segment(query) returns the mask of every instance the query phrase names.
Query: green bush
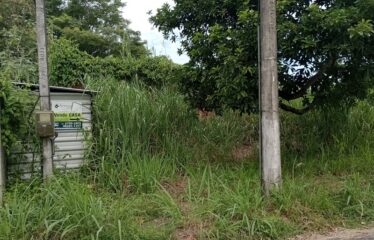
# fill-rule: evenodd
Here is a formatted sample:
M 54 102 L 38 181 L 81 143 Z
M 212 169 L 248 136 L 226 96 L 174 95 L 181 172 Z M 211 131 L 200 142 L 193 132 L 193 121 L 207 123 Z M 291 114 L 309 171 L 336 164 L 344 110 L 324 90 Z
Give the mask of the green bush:
M 61 38 L 52 41 L 49 57 L 50 69 L 50 79 L 51 85 L 65 86 L 69 87 L 78 86 L 85 86 L 87 77 L 91 77 L 97 79 L 113 78 L 119 81 L 125 81 L 129 82 L 135 80 L 142 81 L 146 86 L 160 87 L 166 84 L 175 84 L 178 71 L 181 67 L 164 56 L 152 57 L 146 57 L 134 58 L 130 56 L 122 58 L 109 56 L 104 58 L 98 57 L 94 57 L 78 49 L 78 45 L 71 41 Z
M 30 125 L 33 120 L 33 116 L 32 113 L 35 102 L 36 99 L 31 97 L 28 91 L 20 89 L 15 88 L 10 81 L 10 76 L 6 71 L 0 74 L 0 104 L 1 108 L 0 113 L 0 122 L 2 130 L 2 141 L 6 154 L 9 154 L 11 149 L 15 147 L 16 144 L 19 140 L 24 138 L 30 131 Z
M 68 40 L 62 38 L 57 40 L 53 40 L 50 49 L 49 59 L 50 71 L 50 85 L 62 86 L 71 87 L 78 85 L 82 85 L 85 75 L 91 74 L 91 69 L 90 65 L 93 58 L 92 56 L 86 53 L 79 50 L 77 45 Z

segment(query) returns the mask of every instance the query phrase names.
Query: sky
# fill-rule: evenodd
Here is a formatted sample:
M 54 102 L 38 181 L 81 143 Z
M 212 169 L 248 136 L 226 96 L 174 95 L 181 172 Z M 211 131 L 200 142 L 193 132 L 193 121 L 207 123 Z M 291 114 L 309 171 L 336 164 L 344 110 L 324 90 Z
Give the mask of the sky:
M 172 5 L 173 0 L 122 0 L 127 4 L 123 11 L 124 18 L 131 21 L 130 28 L 136 31 L 141 32 L 142 39 L 147 41 L 148 48 L 157 55 L 165 55 L 170 57 L 174 62 L 182 64 L 188 62 L 189 58 L 185 55 L 179 56 L 177 52 L 179 45 L 178 43 L 173 43 L 170 41 L 164 39 L 162 34 L 154 27 L 152 25 L 149 21 L 149 16 L 147 13 L 151 10 L 154 14 L 157 8 L 160 8 L 164 3 L 168 3 Z

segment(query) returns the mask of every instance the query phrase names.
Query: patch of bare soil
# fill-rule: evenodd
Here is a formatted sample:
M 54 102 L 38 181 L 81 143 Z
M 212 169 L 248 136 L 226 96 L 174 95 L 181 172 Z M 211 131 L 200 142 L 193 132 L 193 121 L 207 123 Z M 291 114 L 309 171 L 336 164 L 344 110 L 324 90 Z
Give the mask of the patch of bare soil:
M 232 156 L 235 161 L 242 161 L 248 158 L 253 154 L 253 150 L 251 145 L 247 144 L 236 147 L 232 152 Z
M 361 229 L 357 230 L 357 229 L 352 230 L 346 229 L 337 229 L 333 232 L 324 235 L 320 234 L 309 234 L 301 235 L 291 239 L 289 240 L 374 240 L 374 228 L 370 228 L 372 229 Z
M 172 239 L 177 240 L 195 240 L 202 239 L 201 235 L 200 235 L 204 230 L 205 229 L 209 228 L 209 223 L 208 221 L 206 222 L 194 223 L 190 223 L 180 228 L 176 229 L 172 237 Z
M 184 193 L 185 193 L 187 186 L 188 183 L 186 177 L 181 177 L 180 179 L 173 181 L 167 181 L 162 183 L 162 185 L 171 195 L 172 196 L 177 199 L 180 200 Z
M 184 177 L 172 182 L 165 182 L 164 181 L 163 186 L 176 201 L 178 204 L 183 215 L 188 215 L 191 209 L 190 206 L 189 202 L 187 202 L 184 198 L 184 194 L 186 190 L 188 183 L 187 179 Z
M 189 225 L 187 226 L 183 226 L 185 227 L 176 230 L 174 234 L 173 239 L 178 240 L 197 240 L 197 234 L 199 231 L 199 226 L 195 225 Z
M 197 115 L 199 120 L 202 121 L 206 121 L 211 119 L 215 117 L 216 115 L 214 111 L 209 111 L 205 109 L 197 109 L 196 113 Z
M 180 209 L 182 214 L 185 221 L 184 225 L 176 229 L 171 238 L 175 240 L 195 240 L 199 239 L 199 234 L 209 227 L 209 222 L 200 222 L 195 220 L 191 215 L 191 204 L 185 198 L 185 194 L 188 184 L 187 178 L 184 177 L 172 182 L 164 182 L 162 185 L 170 194 L 176 201 Z

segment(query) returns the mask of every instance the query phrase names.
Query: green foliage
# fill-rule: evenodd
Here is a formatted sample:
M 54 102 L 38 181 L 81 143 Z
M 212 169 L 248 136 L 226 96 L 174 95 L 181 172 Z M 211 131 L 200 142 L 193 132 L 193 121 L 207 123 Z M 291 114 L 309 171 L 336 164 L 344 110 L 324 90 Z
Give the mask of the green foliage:
M 34 5 L 31 1 L 15 0 L 8 0 L 1 3 L 0 10 L 0 69 L 3 75 L 5 70 L 8 78 L 8 80 L 15 81 L 32 82 L 36 81 L 37 72 L 36 61 L 36 44 L 34 26 L 34 11 L 35 13 Z
M 47 9 L 51 14 L 50 24 L 53 35 L 58 38 L 63 37 L 72 40 L 78 44 L 80 50 L 88 53 L 94 56 L 124 56 L 123 46 L 125 46 L 129 49 L 132 56 L 139 57 L 148 55 L 149 53 L 140 37 L 140 33 L 134 31 L 129 28 L 129 21 L 123 18 L 121 14 L 121 8 L 125 7 L 125 4 L 119 0 L 75 0 L 66 2 L 58 0 L 48 2 Z
M 91 1 L 80 0 L 68 1 L 52 0 L 54 1 L 47 1 L 48 21 L 48 29 L 50 34 L 50 38 L 62 38 L 60 42 L 51 44 L 57 46 L 52 49 L 57 57 L 72 57 L 75 61 L 83 60 L 84 70 L 86 70 L 84 60 L 87 54 L 98 56 L 135 57 L 137 58 L 149 56 L 149 53 L 140 37 L 140 33 L 133 31 L 128 27 L 129 22 L 121 16 L 121 8 L 125 6 L 120 0 L 112 1 L 107 0 Z M 37 78 L 36 69 L 37 59 L 35 27 L 35 7 L 34 2 L 23 0 L 4 0 L 0 7 L 0 67 L 7 65 L 14 66 L 14 72 L 25 71 L 27 78 L 21 78 L 13 79 L 13 81 L 37 82 Z M 53 81 L 57 82 L 68 83 L 79 81 L 87 72 L 82 70 L 79 62 L 72 63 L 63 58 L 59 63 L 55 56 L 51 58 L 60 64 L 52 69 L 56 74 L 52 76 Z M 61 64 L 72 64 L 74 68 L 79 68 L 75 71 L 69 69 L 70 66 L 63 70 Z M 76 44 L 73 48 L 64 39 L 70 39 Z M 78 52 L 75 48 L 76 47 L 83 52 Z M 64 76 L 57 76 L 57 72 Z M 67 46 L 67 50 L 62 48 Z
M 365 159 L 369 159 L 374 145 L 374 110 L 373 105 L 366 101 L 358 103 L 357 107 L 348 110 L 343 107 L 336 109 L 329 108 L 319 111 L 312 111 L 302 116 L 294 116 L 287 114 L 282 114 L 281 118 L 282 126 L 282 137 L 284 157 L 295 159 L 291 162 L 287 163 L 286 168 L 294 168 L 290 165 L 299 164 L 303 165 L 313 164 L 313 159 L 317 158 L 321 162 L 320 167 L 325 171 L 329 171 L 335 173 L 346 171 L 348 168 L 357 172 L 365 172 Z M 348 162 L 351 161 L 348 166 L 342 161 L 332 161 L 332 159 L 344 159 Z
M 5 53 L 9 56 L 7 57 L 19 58 L 28 56 L 32 59 L 36 59 L 36 44 L 34 27 L 35 15 L 35 8 L 34 4 L 30 1 L 20 0 L 6 0 L 1 2 L 0 11 L 0 52 Z
M 119 81 L 125 81 L 130 82 L 134 80 L 138 80 L 149 86 L 160 87 L 166 84 L 172 84 L 177 82 L 176 78 L 178 70 L 182 68 L 164 56 L 154 57 L 148 57 L 134 58 L 130 56 L 122 58 L 116 57 L 94 57 L 86 53 L 79 50 L 77 44 L 64 38 L 53 39 L 50 49 L 49 61 L 50 65 L 50 80 L 52 85 L 65 86 L 71 87 L 74 86 L 84 86 L 87 78 L 96 78 L 99 76 L 116 79 Z
M 6 154 L 10 154 L 10 151 L 16 147 L 16 143 L 26 135 L 31 130 L 29 129 L 32 116 L 31 114 L 33 110 L 34 104 L 35 99 L 30 96 L 28 92 L 20 89 L 16 89 L 10 82 L 10 75 L 6 72 L 0 73 L 0 108 L 1 106 L 0 115 L 0 122 L 2 130 L 2 143 Z
M 106 0 L 92 1 L 85 1 L 81 0 L 64 2 L 59 0 L 47 1 L 47 7 L 50 33 L 49 64 L 50 79 L 51 85 L 56 85 L 72 87 L 83 87 L 86 78 L 102 76 L 107 77 L 113 77 L 119 80 L 131 81 L 138 78 L 151 86 L 160 86 L 167 82 L 175 82 L 174 76 L 178 66 L 165 57 L 150 57 L 140 38 L 140 34 L 128 28 L 129 22 L 121 16 L 120 8 L 125 5 L 120 1 L 110 1 Z M 6 0 L 0 7 L 0 63 L 0 69 L 7 69 L 11 81 L 37 83 L 37 72 L 35 24 L 35 7 L 33 3 L 23 0 Z
M 307 1 L 283 0 L 277 2 L 278 31 L 279 75 L 281 101 L 285 102 L 296 99 L 303 100 L 302 110 L 283 107 L 296 113 L 301 113 L 311 108 L 329 105 L 351 104 L 366 97 L 369 89 L 374 86 L 373 75 L 374 47 L 373 22 L 373 4 L 371 0 L 349 1 Z M 258 19 L 258 1 L 239 0 L 235 1 L 209 0 L 202 2 L 191 0 L 176 1 L 173 7 L 165 3 L 150 20 L 171 40 L 181 39 L 182 49 L 189 55 L 188 74 L 184 74 L 181 84 L 182 90 L 195 106 L 218 110 L 227 107 L 238 109 L 243 112 L 253 112 L 257 110 L 258 89 L 257 85 L 258 79 L 257 69 L 258 65 L 257 37 Z
M 94 61 L 92 68 L 94 73 L 95 69 L 101 76 L 112 77 L 118 80 L 123 80 L 129 82 L 136 80 L 141 82 L 148 86 L 156 87 L 160 87 L 166 85 L 171 85 L 177 82 L 177 73 L 181 68 L 179 65 L 175 64 L 169 59 L 163 56 L 157 56 L 153 57 L 149 57 L 135 58 L 130 57 L 126 58 L 116 58 L 108 57 L 103 59 L 97 58 Z
M 177 83 L 179 79 L 179 75 L 183 67 L 174 63 L 168 58 L 164 56 L 155 56 L 153 57 L 149 57 L 138 59 L 135 64 L 137 68 L 137 72 L 136 75 L 139 80 L 143 81 L 146 85 L 158 87 L 166 85 L 173 85 Z
M 100 131 L 101 142 L 94 146 L 104 146 L 102 152 L 113 153 L 101 155 L 101 164 L 106 166 L 107 175 L 101 177 L 99 169 L 95 179 L 108 179 L 116 173 L 117 184 L 115 190 L 136 193 L 153 193 L 150 198 L 163 201 L 163 216 L 173 216 L 173 221 L 183 221 L 184 226 L 191 224 L 206 226 L 197 233 L 202 238 L 214 238 L 235 239 L 239 238 L 256 239 L 260 238 L 279 239 L 296 233 L 305 228 L 311 230 L 344 222 L 371 221 L 373 216 L 371 199 L 373 195 L 371 172 L 367 166 L 372 164 L 373 109 L 366 103 L 362 103 L 345 114 L 333 109 L 324 112 L 311 112 L 301 118 L 290 115 L 283 116 L 283 127 L 288 135 L 283 135 L 285 145 L 283 149 L 285 153 L 285 192 L 275 193 L 274 199 L 266 200 L 261 197 L 257 163 L 232 163 L 232 156 L 226 157 L 225 153 L 229 152 L 235 145 L 230 138 L 243 140 L 240 130 L 243 122 L 237 124 L 239 116 L 232 114 L 203 123 L 189 119 L 190 124 L 183 129 L 175 128 L 171 130 L 177 137 L 168 136 L 169 130 L 163 130 L 164 135 L 159 135 L 157 129 L 163 129 L 172 118 L 166 122 L 157 122 L 169 112 L 156 110 L 162 114 L 149 114 L 153 110 L 146 107 L 149 98 L 139 92 L 139 98 L 119 100 L 115 97 L 109 98 L 98 104 L 106 107 L 110 105 L 117 106 L 112 112 L 104 115 L 115 115 L 117 111 L 121 111 L 116 102 L 127 102 L 137 110 L 138 119 L 132 114 L 130 106 L 113 126 L 107 125 L 99 129 L 113 129 L 107 133 Z M 121 139 L 117 145 L 112 145 L 112 136 L 117 140 L 118 134 L 125 136 L 144 136 L 143 140 L 131 142 Z M 174 182 L 179 187 L 180 176 L 188 182 L 180 195 L 174 195 L 177 190 L 168 187 L 170 182 Z M 161 104 L 156 100 L 166 96 L 157 96 L 153 98 L 154 109 Z M 289 146 L 294 143 L 303 145 L 299 152 Z M 131 87 L 126 91 L 119 89 L 126 96 L 133 95 Z M 163 145 L 169 137 L 174 145 Z M 132 155 L 119 160 L 123 153 Z M 110 90 L 111 96 L 118 96 L 116 91 Z M 161 190 L 155 188 L 156 182 L 161 184 Z M 124 126 L 120 122 L 126 122 L 128 129 L 124 131 Z M 305 215 L 310 221 L 304 226 Z M 220 159 L 219 164 L 211 163 L 216 159 Z M 109 124 L 110 120 L 106 118 L 104 123 Z M 163 105 L 162 109 L 168 109 L 168 105 Z M 171 127 L 180 125 L 172 122 Z M 143 104 L 133 104 L 142 100 Z M 207 150 L 216 145 L 213 151 Z M 331 127 L 333 122 L 340 123 Z M 125 171 L 126 175 L 117 174 Z M 189 145 L 192 141 L 197 145 Z M 257 135 L 254 130 L 252 137 Z M 156 141 L 152 138 L 165 140 Z M 129 120 L 130 115 L 135 120 Z M 147 156 L 147 152 L 154 157 Z M 137 155 L 144 156 L 137 159 Z M 112 160 L 106 156 L 113 156 Z M 152 181 L 153 176 L 157 182 Z
M 156 156 L 133 156 L 129 155 L 127 168 L 126 175 L 127 180 L 126 184 L 127 190 L 131 192 L 148 193 L 154 192 L 154 190 L 158 188 L 158 183 L 171 178 L 176 175 L 177 168 L 174 164 L 170 164 L 170 159 L 164 157 Z
M 98 81 L 100 95 L 95 100 L 94 110 L 95 116 L 95 128 L 93 144 L 90 150 L 93 158 L 92 166 L 95 172 L 98 183 L 109 187 L 115 191 L 141 191 L 150 192 L 155 189 L 155 182 L 173 178 L 180 166 L 195 158 L 204 161 L 223 161 L 230 158 L 234 147 L 246 140 L 247 134 L 242 128 L 249 129 L 249 125 L 236 114 L 230 112 L 211 122 L 200 122 L 184 101 L 182 96 L 165 88 L 157 90 L 147 90 L 135 84 L 119 83 L 110 81 L 104 86 Z M 95 82 L 91 87 L 95 88 Z
M 190 49 L 191 63 L 186 68 L 175 65 L 165 57 L 134 57 L 131 48 L 123 44 L 116 54 L 113 49 L 102 52 L 93 53 L 94 46 L 106 46 L 107 42 L 84 27 L 90 25 L 103 34 L 100 18 L 79 7 L 87 1 L 72 1 L 69 8 L 60 8 L 62 0 L 53 0 L 49 12 L 54 16 L 57 37 L 51 41 L 51 80 L 55 85 L 72 86 L 83 83 L 99 92 L 94 102 L 94 136 L 87 152 L 88 162 L 81 175 L 58 176 L 45 184 L 34 181 L 30 184 L 18 183 L 8 189 L 4 205 L 0 210 L 0 239 L 168 239 L 192 232 L 193 236 L 203 239 L 281 239 L 305 231 L 372 222 L 374 218 L 374 183 L 372 166 L 374 157 L 374 110 L 371 103 L 361 102 L 351 109 L 322 107 L 299 118 L 282 112 L 284 180 L 284 189 L 266 200 L 261 195 L 257 159 L 257 117 L 224 110 L 226 106 L 245 112 L 255 111 L 257 97 L 255 35 L 257 16 L 256 7 L 241 1 L 199 1 L 199 10 L 193 1 L 177 1 L 176 10 L 186 2 L 189 12 L 181 18 L 173 11 L 161 17 L 171 20 L 164 30 L 178 27 L 178 21 L 185 18 L 187 26 L 181 33 L 186 35 L 185 48 Z M 325 9 L 317 6 L 321 1 L 303 5 L 298 1 L 278 1 L 282 27 L 279 34 L 284 37 L 281 49 L 285 61 L 291 60 L 298 49 L 297 64 L 315 64 L 336 51 L 341 58 L 335 60 L 338 66 L 329 67 L 319 83 L 318 91 L 311 89 L 308 98 L 323 106 L 332 97 L 352 102 L 359 95 L 363 97 L 372 80 L 370 71 L 365 71 L 372 65 L 372 17 L 374 6 L 371 1 L 360 0 L 354 5 L 346 1 L 335 1 Z M 25 91 L 13 89 L 9 81 L 33 81 L 35 72 L 35 51 L 27 55 L 27 38 L 18 32 L 5 39 L 14 41 L 1 42 L 0 85 L 1 123 L 5 133 L 3 140 L 7 149 L 14 146 L 15 141 L 27 134 L 28 128 L 26 124 L 34 102 Z M 195 106 L 220 109 L 222 114 L 205 120 L 199 120 L 180 95 L 169 88 L 179 77 L 183 77 L 182 87 Z M 283 78 L 282 94 L 289 93 L 293 86 Z M 297 75 L 309 78 L 296 70 L 292 84 L 303 86 Z M 12 32 L 1 21 L 6 10 L 1 6 L 0 23 L 7 34 Z M 322 37 L 310 27 L 312 23 L 321 28 Z M 292 63 L 281 62 L 283 74 Z M 99 57 L 91 55 L 105 55 L 113 50 L 115 56 Z M 77 38 L 82 35 L 83 42 L 67 40 Z M 301 24 L 295 24 L 291 17 L 299 18 Z M 362 72 L 363 82 L 355 82 Z M 197 18 L 202 28 L 193 24 Z M 237 158 L 243 151 L 248 153 L 243 157 Z M 353 79 L 347 80 L 347 70 Z M 90 54 L 80 50 L 87 47 Z M 313 73 L 324 67 L 317 66 Z M 309 102 L 297 102 L 308 106 Z M 13 19 L 7 17 L 6 24 Z
M 67 86 L 71 87 L 74 86 L 81 85 L 85 75 L 90 73 L 90 62 L 93 57 L 86 53 L 79 50 L 75 44 L 68 40 L 64 39 L 59 39 L 52 42 L 50 49 L 49 59 L 50 71 L 50 84 L 58 86 Z
M 37 78 L 36 53 L 36 46 L 34 26 L 34 5 L 31 1 L 15 0 L 8 0 L 0 3 L 0 105 L 1 109 L 0 114 L 0 122 L 2 129 L 2 141 L 6 154 L 9 155 L 10 151 L 19 147 L 17 143 L 30 133 L 30 123 L 33 119 L 32 112 L 34 103 L 36 99 L 31 97 L 28 92 L 20 89 L 15 89 L 11 82 L 35 82 Z
M 124 153 L 135 153 L 139 154 L 146 153 L 162 153 L 166 147 L 168 139 L 171 135 L 183 134 L 185 130 L 191 124 L 189 120 L 193 120 L 192 115 L 189 111 L 181 96 L 168 90 L 154 91 L 149 92 L 125 83 L 119 84 L 114 84 L 109 82 L 107 87 L 100 88 L 101 96 L 96 99 L 96 119 L 100 133 L 99 136 L 104 137 L 111 135 L 112 129 L 122 129 L 118 133 L 118 139 L 115 137 L 106 140 L 117 146 L 112 149 L 123 149 Z M 100 144 L 97 149 L 100 153 L 100 147 L 107 147 Z M 111 116 L 110 120 L 106 116 Z M 119 154 L 118 159 L 122 158 Z M 125 136 L 133 136 L 130 138 Z
M 0 218 L 2 223 L 0 227 L 0 239 L 92 239 L 163 239 L 162 235 L 154 231 L 141 230 L 136 228 L 134 213 L 130 205 L 126 206 L 121 204 L 122 200 L 118 198 L 115 200 L 108 194 L 97 194 L 90 189 L 90 186 L 79 183 L 79 178 L 70 175 L 59 179 L 53 179 L 48 184 L 39 186 L 38 182 L 33 182 L 29 185 L 25 184 L 20 184 L 12 189 L 11 193 L 7 195 L 7 204 L 0 209 Z
M 88 150 L 89 164 L 78 174 L 58 175 L 46 184 L 35 181 L 31 183 L 17 183 L 8 189 L 3 206 L 0 210 L 0 239 L 47 239 L 51 238 L 78 239 L 168 239 L 187 233 L 201 239 L 284 239 L 306 231 L 326 230 L 341 226 L 348 227 L 371 223 L 374 219 L 374 209 L 373 169 L 366 167 L 374 164 L 374 141 L 373 137 L 374 107 L 366 102 L 361 102 L 347 112 L 336 109 L 321 111 L 312 111 L 301 117 L 297 117 L 288 113 L 282 113 L 283 189 L 267 199 L 262 197 L 257 158 L 255 153 L 239 160 L 232 154 L 243 147 L 257 153 L 256 139 L 258 135 L 256 115 L 241 115 L 231 111 L 224 111 L 222 115 L 200 121 L 183 100 L 181 95 L 167 89 L 152 89 L 139 85 L 107 79 L 91 80 L 89 87 L 100 91 L 94 102 L 94 136 Z

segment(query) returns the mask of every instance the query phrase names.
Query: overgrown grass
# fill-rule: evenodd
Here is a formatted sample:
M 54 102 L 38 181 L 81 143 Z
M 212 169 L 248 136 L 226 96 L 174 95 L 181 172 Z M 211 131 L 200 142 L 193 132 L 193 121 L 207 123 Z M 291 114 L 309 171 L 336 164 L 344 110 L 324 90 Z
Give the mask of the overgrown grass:
M 171 180 L 179 175 L 185 165 L 213 161 L 224 161 L 230 159 L 233 148 L 237 145 L 241 145 L 248 136 L 250 125 L 247 120 L 232 112 L 228 112 L 223 116 L 208 121 L 200 122 L 196 116 L 195 112 L 191 110 L 180 95 L 167 89 L 157 90 L 146 90 L 138 85 L 120 84 L 116 83 L 100 89 L 101 93 L 95 101 L 96 132 L 92 148 L 91 156 L 95 179 L 97 183 L 109 187 L 116 192 L 145 190 L 151 193 L 155 181 Z
M 233 112 L 202 121 L 197 118 L 195 112 L 186 105 L 181 96 L 169 90 L 145 90 L 142 86 L 110 83 L 108 87 L 101 88 L 95 103 L 95 131 L 87 166 L 79 175 L 71 174 L 62 175 L 46 184 L 36 182 L 15 184 L 8 190 L 4 207 L 0 209 L 0 239 L 182 239 L 187 236 L 193 236 L 199 239 L 283 239 L 305 231 L 325 231 L 336 226 L 355 227 L 372 224 L 374 220 L 374 173 L 372 168 L 374 161 L 374 107 L 363 101 L 350 110 L 332 110 L 309 113 L 301 117 L 282 113 L 283 189 L 267 199 L 262 197 L 256 152 L 257 126 L 256 116 L 242 116 Z M 239 159 L 234 152 L 249 148 L 253 152 Z
M 105 192 L 95 193 L 90 185 L 86 185 L 73 175 L 67 176 L 60 176 L 47 184 L 41 185 L 34 182 L 27 184 L 21 184 L 8 191 L 6 203 L 0 212 L 1 223 L 0 230 L 0 235 L 1 239 L 131 239 L 135 237 L 142 239 L 164 239 L 165 235 L 155 230 L 139 229 L 133 217 L 136 212 L 131 205 L 131 201 L 125 203 L 118 197 Z

